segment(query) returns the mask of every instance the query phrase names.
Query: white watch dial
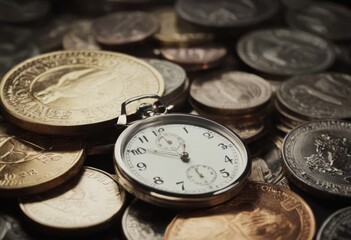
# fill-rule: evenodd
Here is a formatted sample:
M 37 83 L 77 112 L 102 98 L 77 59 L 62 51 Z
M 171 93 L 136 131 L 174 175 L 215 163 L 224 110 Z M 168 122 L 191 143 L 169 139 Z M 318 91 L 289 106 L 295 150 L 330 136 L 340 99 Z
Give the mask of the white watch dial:
M 214 131 L 209 130 L 203 127 L 190 124 L 159 124 L 158 122 L 157 126 L 149 126 L 140 130 L 135 133 L 126 141 L 121 150 L 123 170 L 132 178 L 142 184 L 153 189 L 171 193 L 188 195 L 197 194 L 203 194 L 224 189 L 235 182 L 243 173 L 247 167 L 247 156 L 243 156 L 245 152 L 239 150 L 237 145 L 222 135 Z

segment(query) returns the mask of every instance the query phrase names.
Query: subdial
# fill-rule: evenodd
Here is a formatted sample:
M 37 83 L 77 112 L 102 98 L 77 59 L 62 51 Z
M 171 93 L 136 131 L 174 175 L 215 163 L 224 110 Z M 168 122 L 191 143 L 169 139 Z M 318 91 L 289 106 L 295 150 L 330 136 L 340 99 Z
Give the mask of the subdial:
M 193 165 L 187 169 L 186 174 L 189 180 L 190 180 L 199 185 L 209 185 L 215 181 L 217 176 L 217 175 L 214 169 L 209 166 L 203 165 Z
M 162 149 L 167 150 L 176 150 L 184 146 L 184 141 L 182 138 L 175 134 L 171 133 L 161 133 L 163 134 L 159 134 L 156 139 L 156 145 Z M 181 151 L 183 151 L 182 149 Z

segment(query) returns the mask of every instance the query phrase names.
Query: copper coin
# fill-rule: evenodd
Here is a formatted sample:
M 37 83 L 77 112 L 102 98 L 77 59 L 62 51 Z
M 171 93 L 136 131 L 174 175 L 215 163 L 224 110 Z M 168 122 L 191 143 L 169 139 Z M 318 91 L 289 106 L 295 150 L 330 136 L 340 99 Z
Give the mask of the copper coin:
M 330 215 L 324 222 L 320 228 L 316 237 L 317 240 L 344 240 L 351 239 L 351 207 L 347 207 L 339 210 Z
M 252 111 L 254 109 L 266 104 L 271 99 L 272 93 L 270 84 L 268 82 L 256 75 L 243 72 L 233 71 L 226 72 L 219 72 L 212 74 L 208 74 L 203 77 L 198 78 L 193 81 L 190 87 L 190 97 L 199 104 L 218 112 L 235 113 L 243 113 Z
M 4 115 L 15 124 L 27 130 L 46 134 L 63 135 L 75 135 L 92 133 L 113 125 L 120 113 L 121 103 L 130 98 L 144 94 L 163 94 L 164 82 L 162 76 L 151 66 L 143 61 L 127 55 L 104 51 L 58 51 L 29 59 L 21 63 L 7 73 L 0 85 L 1 93 L 1 105 Z
M 88 21 L 82 21 L 75 24 L 70 28 L 70 31 L 63 36 L 62 41 L 63 48 L 66 50 L 99 50 L 101 49 L 92 34 L 92 22 L 87 20 Z
M 110 14 L 102 17 L 93 22 L 92 28 L 92 32 L 98 42 L 103 44 L 110 45 L 118 45 L 138 42 L 144 40 L 152 35 L 157 31 L 159 27 L 155 19 L 145 13 L 136 11 L 134 12 L 119 12 Z
M 197 0 L 178 0 L 175 8 L 178 15 L 182 18 L 192 23 L 207 27 L 239 27 L 252 25 L 271 18 L 279 10 L 279 2 L 275 0 L 253 0 L 249 2 L 245 1 L 217 0 L 218 1 L 206 0 L 199 1 Z
M 347 119 L 351 118 L 351 104 L 350 100 L 351 90 L 351 76 L 346 74 L 336 73 L 322 73 L 320 74 L 307 75 L 301 76 L 297 76 L 282 83 L 281 87 L 277 90 L 277 97 L 280 103 L 286 108 L 294 113 L 301 116 L 305 119 L 317 119 L 330 118 Z
M 226 48 L 221 45 L 213 44 L 205 45 L 190 47 L 182 47 L 178 48 L 172 47 L 165 47 L 160 49 L 160 53 L 162 57 L 172 62 L 178 63 L 187 70 L 200 70 L 210 68 L 219 64 L 221 60 L 223 60 L 227 53 Z
M 282 152 L 284 166 L 290 180 L 304 190 L 319 197 L 332 198 L 351 198 L 351 192 L 351 123 L 339 120 L 326 120 L 322 121 L 317 121 L 304 124 L 292 130 L 285 138 L 283 143 Z
M 304 200 L 293 192 L 287 189 L 273 185 L 268 184 L 250 183 L 241 193 L 232 200 L 222 205 L 205 210 L 194 212 L 182 213 L 176 216 L 173 221 L 169 224 L 166 230 L 164 239 L 168 240 L 179 239 L 231 239 L 298 239 L 302 240 L 313 239 L 315 228 L 315 220 L 312 212 L 310 208 Z
M 8 123 L 1 123 L 0 128 L 0 195 L 4 197 L 22 196 L 36 193 L 46 191 L 63 183 L 74 176 L 80 169 L 83 164 L 84 156 L 83 145 L 81 142 L 64 138 L 53 138 L 28 132 L 13 126 Z
M 26 197 L 19 200 L 20 207 L 25 216 L 31 220 L 36 226 L 44 231 L 61 234 L 69 232 L 74 233 L 86 234 L 99 229 L 108 227 L 112 222 L 121 210 L 125 200 L 125 192 L 109 174 L 101 170 L 89 167 L 85 167 L 79 175 L 66 184 L 61 186 L 53 191 L 46 192 L 39 195 Z
M 330 66 L 334 61 L 335 55 L 330 44 L 325 40 L 317 36 L 302 31 L 280 28 L 282 29 L 272 29 L 256 30 L 245 35 L 238 40 L 237 51 L 239 56 L 246 64 L 255 69 L 266 73 L 280 75 L 284 76 L 310 73 L 324 70 Z
M 351 10 L 346 6 L 341 5 L 331 2 L 327 2 L 323 1 L 321 2 L 313 2 L 303 6 L 299 8 L 288 12 L 286 16 L 287 22 L 291 27 L 315 34 L 319 35 L 327 39 L 336 40 L 347 40 L 351 38 L 351 29 L 349 24 L 344 24 L 351 21 Z

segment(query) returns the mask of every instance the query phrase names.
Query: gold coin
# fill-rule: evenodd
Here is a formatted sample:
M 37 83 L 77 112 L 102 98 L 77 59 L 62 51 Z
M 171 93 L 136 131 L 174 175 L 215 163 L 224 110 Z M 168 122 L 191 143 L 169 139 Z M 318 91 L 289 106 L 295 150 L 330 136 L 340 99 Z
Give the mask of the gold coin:
M 28 130 L 41 133 L 59 135 L 72 135 L 92 133 L 112 125 L 120 113 L 120 104 L 129 98 L 144 94 L 155 94 L 162 95 L 164 88 L 164 82 L 162 76 L 149 64 L 128 55 L 103 51 L 60 51 L 46 54 L 29 59 L 16 66 L 5 75 L 0 86 L 1 93 L 0 102 L 5 117 L 18 126 Z
M 112 222 L 120 211 L 125 201 L 125 192 L 117 183 L 114 178 L 107 173 L 97 169 L 89 167 L 85 167 L 79 176 L 71 180 L 67 184 L 55 189 L 55 191 L 50 191 L 36 196 L 32 196 L 20 199 L 20 207 L 24 214 L 32 221 L 43 231 L 54 234 L 65 233 L 69 232 L 72 233 L 76 232 L 82 234 L 108 227 Z
M 70 140 L 66 138 L 54 138 L 31 133 L 18 128 L 7 123 L 0 123 L 0 196 L 6 197 L 21 196 L 41 192 L 56 187 L 74 176 L 81 168 L 83 164 L 84 154 L 82 143 L 77 141 Z
M 239 195 L 229 202 L 210 209 L 194 212 L 183 213 L 176 216 L 172 222 L 167 227 L 164 238 L 166 240 L 185 239 L 200 240 L 211 239 L 231 240 L 234 239 L 294 239 L 307 240 L 313 238 L 315 230 L 315 220 L 312 212 L 310 208 L 304 200 L 296 194 L 289 190 L 275 185 L 255 183 L 250 183 Z

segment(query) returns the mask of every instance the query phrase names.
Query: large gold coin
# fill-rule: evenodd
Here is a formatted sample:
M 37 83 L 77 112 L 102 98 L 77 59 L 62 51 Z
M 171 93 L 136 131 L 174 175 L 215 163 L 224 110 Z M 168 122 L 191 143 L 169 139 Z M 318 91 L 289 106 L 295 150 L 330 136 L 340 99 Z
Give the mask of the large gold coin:
M 162 76 L 151 66 L 143 61 L 127 55 L 103 51 L 60 51 L 46 54 L 29 59 L 16 66 L 5 75 L 0 86 L 0 101 L 4 116 L 17 125 L 28 130 L 41 133 L 59 135 L 73 135 L 91 133 L 112 125 L 120 113 L 120 104 L 129 98 L 144 94 L 155 94 L 162 95 L 164 88 L 164 82 Z
M 82 143 L 64 138 L 54 138 L 31 133 L 18 128 L 6 123 L 0 123 L 0 196 L 5 197 L 21 196 L 41 192 L 50 189 L 59 185 L 71 178 L 80 170 L 83 164 L 84 154 Z
M 36 196 L 32 196 L 20 199 L 20 207 L 24 214 L 43 231 L 53 234 L 62 234 L 73 233 L 82 234 L 108 227 L 113 221 L 120 211 L 125 201 L 125 192 L 109 174 L 98 169 L 89 167 L 85 167 L 81 174 L 67 183 L 67 184 L 55 189 L 55 191 L 50 191 Z
M 222 205 L 212 208 L 195 212 L 181 213 L 168 225 L 164 237 L 165 240 L 192 239 L 210 240 L 214 239 L 229 240 L 235 239 L 246 240 L 265 239 L 304 240 L 313 239 L 315 228 L 315 220 L 311 209 L 303 199 L 291 191 L 275 185 L 255 183 L 251 183 L 243 191 L 232 200 Z

